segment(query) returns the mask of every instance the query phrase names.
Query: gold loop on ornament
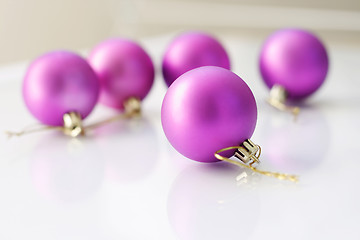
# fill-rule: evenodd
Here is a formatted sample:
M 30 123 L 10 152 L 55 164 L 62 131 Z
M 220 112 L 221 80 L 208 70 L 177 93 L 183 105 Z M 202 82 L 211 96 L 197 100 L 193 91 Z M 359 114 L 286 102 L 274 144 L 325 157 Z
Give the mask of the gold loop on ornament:
M 294 117 L 294 121 L 296 121 L 298 116 L 300 112 L 300 108 L 296 106 L 289 106 L 285 104 L 287 97 L 287 93 L 284 87 L 276 84 L 271 88 L 270 92 L 270 96 L 267 100 L 268 103 L 272 106 L 279 110 L 284 112 L 288 112 L 292 113 Z
M 253 144 L 248 138 L 241 146 L 233 146 L 224 148 L 219 150 L 214 153 L 214 155 L 217 159 L 242 167 L 247 168 L 257 173 L 271 177 L 277 178 L 281 180 L 287 180 L 295 182 L 298 182 L 298 177 L 295 175 L 286 174 L 282 173 L 272 172 L 260 170 L 253 166 L 256 163 L 260 163 L 259 159 L 261 152 L 261 146 Z M 219 154 L 229 150 L 233 150 L 236 149 L 234 156 L 241 161 L 234 160 L 221 155 Z M 254 145 L 250 145 L 250 143 Z M 250 146 L 250 148 L 247 147 Z

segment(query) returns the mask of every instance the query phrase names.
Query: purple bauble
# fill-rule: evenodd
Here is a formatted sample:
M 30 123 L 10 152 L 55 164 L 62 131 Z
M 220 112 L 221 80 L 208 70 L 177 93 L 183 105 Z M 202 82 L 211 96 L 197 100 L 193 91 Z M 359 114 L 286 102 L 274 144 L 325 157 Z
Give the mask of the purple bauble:
M 99 77 L 101 86 L 99 102 L 110 107 L 122 110 L 124 109 L 124 102 L 131 97 L 135 97 L 141 100 L 144 99 L 149 92 L 154 81 L 154 66 L 148 54 L 136 43 L 130 40 L 124 39 L 111 39 L 101 43 L 93 49 L 89 58 L 89 62 Z
M 44 124 L 54 126 L 63 126 L 63 114 L 70 112 L 76 112 L 80 114 L 83 119 L 91 113 L 97 101 L 99 93 L 99 81 L 95 73 L 85 59 L 71 52 L 65 51 L 55 51 L 46 54 L 36 59 L 29 67 L 25 76 L 23 84 L 23 95 L 26 105 L 30 111 L 38 120 Z
M 183 34 L 174 39 L 168 47 L 163 58 L 162 67 L 163 76 L 167 85 L 169 86 L 180 76 L 184 73 L 195 68 L 203 66 L 216 66 L 230 69 L 230 60 L 223 46 L 213 37 L 207 34 L 199 32 L 190 32 Z
M 257 106 L 253 95 L 250 89 L 242 79 L 232 72 L 223 68 L 211 66 L 206 66 L 191 70 L 178 78 L 170 87 L 167 92 L 163 101 L 161 113 L 162 126 L 166 136 L 174 148 L 183 155 L 191 159 L 201 162 L 212 162 L 219 161 L 214 156 L 215 152 L 223 148 L 233 146 L 238 146 L 245 140 L 251 137 L 256 125 L 257 115 Z M 223 155 L 231 156 L 233 152 L 229 151 Z
M 269 88 L 276 84 L 285 88 L 290 99 L 302 99 L 314 93 L 323 83 L 327 75 L 329 62 L 327 53 L 325 47 L 319 39 L 308 31 L 297 29 L 283 29 L 275 32 L 266 40 L 262 48 L 260 56 L 260 70 L 264 81 Z

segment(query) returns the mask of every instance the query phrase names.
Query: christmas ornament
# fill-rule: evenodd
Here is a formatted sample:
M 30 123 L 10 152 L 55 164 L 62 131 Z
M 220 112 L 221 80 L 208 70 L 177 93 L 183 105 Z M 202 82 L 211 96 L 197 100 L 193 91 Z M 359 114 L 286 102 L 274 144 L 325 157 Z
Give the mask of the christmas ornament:
M 23 84 L 23 97 L 27 107 L 34 117 L 42 123 L 51 127 L 57 127 L 63 130 L 67 135 L 76 136 L 83 133 L 82 120 L 86 118 L 92 111 L 97 101 L 99 92 L 99 82 L 95 73 L 85 59 L 71 52 L 65 51 L 53 51 L 42 56 L 33 61 L 29 67 L 26 73 Z M 16 135 L 22 135 L 25 132 L 21 132 Z
M 140 101 L 146 97 L 152 86 L 154 79 L 154 66 L 148 54 L 136 43 L 130 40 L 117 38 L 119 39 L 111 39 L 101 43 L 93 49 L 88 59 L 90 64 L 96 73 L 100 81 L 100 93 L 99 102 L 105 105 L 120 110 L 124 110 L 128 100 L 135 102 L 136 100 L 140 106 Z
M 219 41 L 218 41 L 213 37 L 207 34 L 199 32 L 187 32 L 175 38 L 168 47 L 163 58 L 162 67 L 163 76 L 167 85 L 169 86 L 182 74 L 192 69 L 203 66 L 217 66 L 230 69 L 230 60 L 225 50 Z
M 299 111 L 299 108 L 285 105 L 287 99 L 294 100 L 301 100 L 309 96 L 319 89 L 326 77 L 328 70 L 329 62 L 326 50 L 322 42 L 314 35 L 307 31 L 299 29 L 284 29 L 275 32 L 266 40 L 261 50 L 259 64 L 262 77 L 266 85 L 271 89 L 269 103 L 279 109 L 292 112 L 296 115 Z
M 259 170 L 252 165 L 259 163 L 259 158 L 261 151 L 260 146 L 253 143 L 250 139 L 255 129 L 257 118 L 257 108 L 255 99 L 250 89 L 244 81 L 234 73 L 226 69 L 212 66 L 206 66 L 194 69 L 180 76 L 169 88 L 164 98 L 161 111 L 161 117 L 163 129 L 168 140 L 177 151 L 186 157 L 199 162 L 215 162 L 221 160 L 252 169 L 253 170 L 262 174 L 296 181 L 296 177 L 291 175 L 276 173 L 272 173 Z M 233 155 L 241 161 L 237 161 L 229 158 Z

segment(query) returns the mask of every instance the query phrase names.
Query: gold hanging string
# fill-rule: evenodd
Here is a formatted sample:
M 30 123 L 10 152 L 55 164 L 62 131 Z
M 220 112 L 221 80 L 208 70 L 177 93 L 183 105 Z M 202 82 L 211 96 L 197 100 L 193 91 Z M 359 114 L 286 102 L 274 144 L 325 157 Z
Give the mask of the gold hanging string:
M 7 138 L 15 137 L 13 136 L 19 137 L 23 135 L 33 133 L 50 130 L 62 130 L 65 128 L 61 126 L 37 126 L 35 127 L 27 127 L 22 130 L 18 132 L 9 131 L 5 131 L 5 134 L 9 137 Z
M 132 97 L 125 101 L 124 106 L 124 113 L 106 119 L 89 125 L 87 126 L 83 126 L 80 114 L 74 112 L 66 113 L 63 118 L 64 122 L 64 126 L 39 126 L 32 128 L 26 128 L 19 132 L 5 131 L 5 134 L 10 138 L 14 136 L 21 136 L 27 134 L 39 132 L 49 130 L 62 130 L 65 134 L 73 137 L 77 137 L 79 135 L 83 135 L 87 131 L 101 126 L 110 123 L 123 119 L 131 118 L 140 115 L 141 111 L 141 101 L 137 98 Z
M 221 149 L 215 152 L 214 154 L 216 158 L 222 161 L 228 162 L 235 165 L 242 167 L 247 168 L 257 173 L 271 177 L 274 177 L 281 180 L 288 180 L 294 182 L 298 182 L 298 177 L 294 175 L 286 174 L 282 173 L 272 172 L 260 170 L 253 166 L 254 163 L 259 163 L 259 158 L 261 153 L 261 149 L 259 145 L 255 145 L 258 149 L 259 150 L 254 153 L 249 155 L 249 159 L 248 164 L 235 160 L 225 157 L 219 154 L 222 152 L 235 149 L 238 150 L 243 148 L 243 146 L 234 146 Z
M 129 98 L 124 104 L 124 112 L 123 114 L 119 114 L 115 116 L 106 119 L 89 125 L 85 127 L 84 126 L 84 130 L 88 130 L 96 128 L 100 126 L 114 122 L 122 119 L 126 119 L 139 116 L 141 113 L 141 102 L 139 99 L 135 98 Z
M 298 115 L 300 112 L 300 108 L 295 106 L 289 106 L 285 104 L 287 96 L 287 92 L 286 92 L 285 88 L 279 85 L 275 85 L 271 88 L 269 100 L 268 98 L 267 101 L 271 106 L 272 106 L 281 111 L 288 112 L 292 113 L 294 117 L 294 120 L 296 120 Z

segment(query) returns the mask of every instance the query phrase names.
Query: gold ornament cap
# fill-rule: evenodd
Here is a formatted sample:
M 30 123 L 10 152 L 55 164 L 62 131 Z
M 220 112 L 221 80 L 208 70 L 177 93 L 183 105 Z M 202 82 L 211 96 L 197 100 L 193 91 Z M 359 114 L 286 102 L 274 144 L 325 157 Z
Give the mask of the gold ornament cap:
M 63 115 L 64 127 L 63 132 L 67 135 L 72 137 L 76 137 L 80 135 L 84 135 L 84 128 L 82 124 L 82 119 L 80 114 L 76 112 L 68 112 L 70 113 L 66 113 Z

